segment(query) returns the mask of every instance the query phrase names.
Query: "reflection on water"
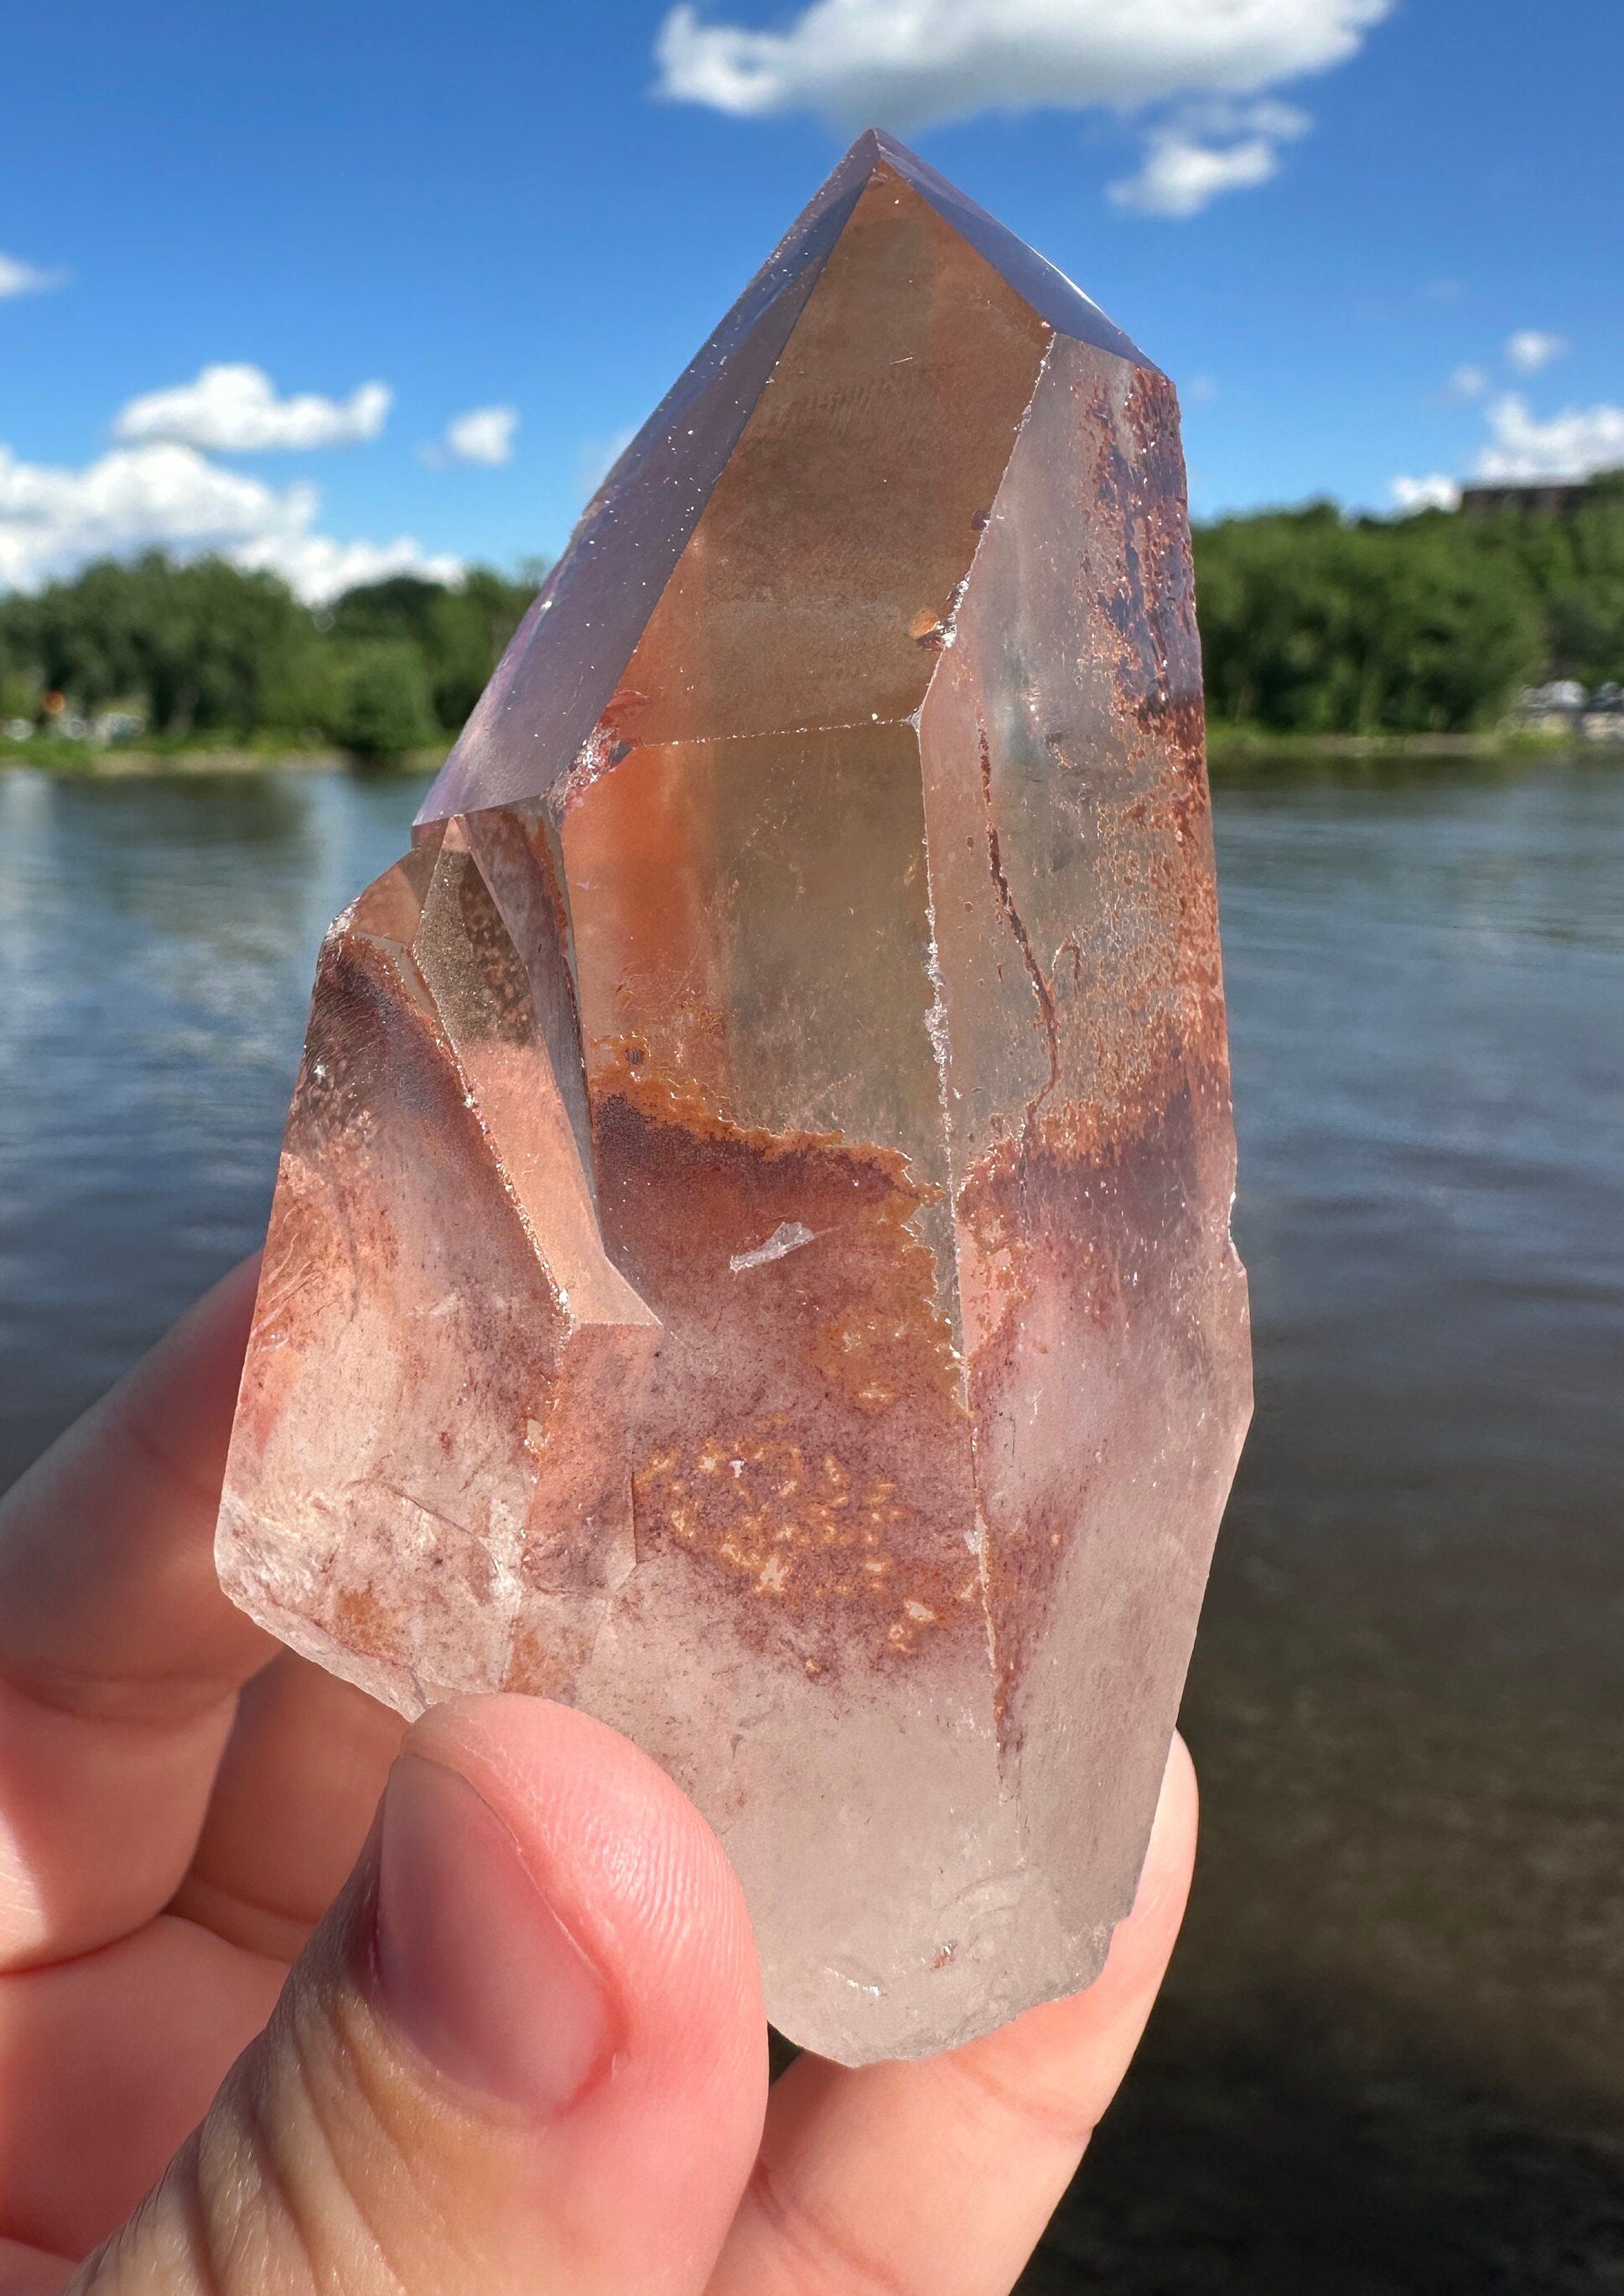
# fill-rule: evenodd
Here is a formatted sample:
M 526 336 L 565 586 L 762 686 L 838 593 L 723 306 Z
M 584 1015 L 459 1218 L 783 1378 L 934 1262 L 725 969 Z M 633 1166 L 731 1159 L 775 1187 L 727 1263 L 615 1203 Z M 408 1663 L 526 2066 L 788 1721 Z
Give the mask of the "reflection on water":
M 1207 1797 L 1204 1857 L 1187 1939 L 1141 2065 L 1029 2276 L 1031 2290 L 1362 2296 L 1397 2292 L 1597 2290 L 1624 2285 L 1624 1896 L 1618 1817 L 1624 1779 L 1624 1562 L 1618 1549 L 1623 1308 L 1624 772 L 1577 762 L 1478 780 L 1460 769 L 1223 787 L 1218 832 L 1243 1162 L 1239 1228 L 1257 1310 L 1259 1413 L 1223 1542 L 1185 1712 Z M 0 775 L 0 1480 L 11 1473 L 255 1234 L 262 1221 L 316 941 L 330 915 L 401 847 L 416 787 L 284 775 L 223 783 L 62 783 Z
M 1204 1786 L 1203 1852 L 1189 1926 L 1144 2057 L 1029 2278 L 1032 2292 L 1235 2291 L 1238 2296 L 1550 2296 L 1624 2287 L 1624 1562 L 1620 1542 L 1624 1353 L 1624 773 L 1578 765 L 1479 783 L 1436 770 L 1361 785 L 1220 787 L 1217 811 L 1243 1170 L 1237 1226 L 1256 1308 L 1259 1412 L 1219 1551 L 1184 1715 Z
M 210 779 L 54 782 L 39 771 L 0 772 L 0 1485 L 6 1481 L 190 1300 L 262 1234 L 283 1114 L 297 1060 L 315 952 L 329 918 L 403 848 L 420 785 L 291 774 Z

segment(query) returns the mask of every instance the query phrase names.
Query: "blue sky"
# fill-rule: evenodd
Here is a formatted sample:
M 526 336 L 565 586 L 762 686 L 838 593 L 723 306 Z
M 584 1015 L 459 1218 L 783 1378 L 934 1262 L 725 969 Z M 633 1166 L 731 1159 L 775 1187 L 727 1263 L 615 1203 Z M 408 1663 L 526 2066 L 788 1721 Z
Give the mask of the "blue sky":
M 599 0 L 591 10 L 504 0 L 430 5 L 299 0 L 91 0 L 67 9 L 8 8 L 0 185 L 0 583 L 29 585 L 102 547 L 219 545 L 284 570 L 311 594 L 390 564 L 515 562 L 556 551 L 611 448 L 638 422 L 862 124 L 889 125 L 1077 278 L 1181 385 L 1196 512 L 1324 494 L 1388 509 L 1396 482 L 1624 462 L 1624 296 L 1620 292 L 1620 17 L 1616 0 L 1557 0 L 1541 10 L 1470 0 Z

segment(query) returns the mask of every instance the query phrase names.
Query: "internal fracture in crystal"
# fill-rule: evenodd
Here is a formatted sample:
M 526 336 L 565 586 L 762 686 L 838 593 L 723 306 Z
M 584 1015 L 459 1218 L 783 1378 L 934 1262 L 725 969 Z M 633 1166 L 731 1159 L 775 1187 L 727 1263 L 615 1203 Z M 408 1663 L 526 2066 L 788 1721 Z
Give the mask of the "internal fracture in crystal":
M 1136 1888 L 1214 1537 L 1251 1406 L 1244 1280 L 1228 1236 L 1234 1150 L 1183 473 L 1172 387 L 1078 290 L 898 145 L 871 135 L 856 146 L 609 476 L 423 806 L 412 851 L 338 920 L 323 949 L 228 1468 L 217 1557 L 233 1596 L 286 1642 L 409 1714 L 447 1694 L 513 1688 L 574 1701 L 631 1734 L 692 1793 L 726 1842 L 750 1899 L 773 2020 L 791 2038 L 849 2062 L 946 2046 L 1093 1979 Z

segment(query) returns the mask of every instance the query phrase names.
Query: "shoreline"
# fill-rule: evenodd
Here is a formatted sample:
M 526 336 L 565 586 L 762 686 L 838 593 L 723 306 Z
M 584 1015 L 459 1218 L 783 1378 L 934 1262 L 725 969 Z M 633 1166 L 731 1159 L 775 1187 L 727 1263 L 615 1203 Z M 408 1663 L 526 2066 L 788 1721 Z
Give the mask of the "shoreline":
M 1579 750 L 1602 758 L 1624 745 L 1585 740 L 1570 732 L 1548 733 L 1518 727 L 1467 733 L 1296 734 L 1218 721 L 1207 727 L 1207 757 L 1212 770 L 1276 765 L 1282 768 L 1353 763 L 1529 763 Z M 0 767 L 30 767 L 64 777 L 107 780 L 169 776 L 242 776 L 269 771 L 406 776 L 437 772 L 449 748 L 434 745 L 387 759 L 363 760 L 332 746 L 305 748 L 291 743 L 101 747 L 88 743 L 0 741 Z
M 1584 742 L 1567 728 L 1550 733 L 1519 726 L 1457 733 L 1292 734 L 1214 720 L 1207 726 L 1207 752 L 1211 762 L 1301 758 L 1318 760 L 1396 759 L 1472 760 L 1538 759 L 1579 747 L 1600 749 L 1607 745 Z
M 447 751 L 438 745 L 381 761 L 363 760 L 335 748 L 302 749 L 295 745 L 177 745 L 172 748 L 101 747 L 87 743 L 0 742 L 0 767 L 30 767 L 63 777 L 104 780 L 165 776 L 238 776 L 276 770 L 316 774 L 356 773 L 405 775 L 438 771 Z

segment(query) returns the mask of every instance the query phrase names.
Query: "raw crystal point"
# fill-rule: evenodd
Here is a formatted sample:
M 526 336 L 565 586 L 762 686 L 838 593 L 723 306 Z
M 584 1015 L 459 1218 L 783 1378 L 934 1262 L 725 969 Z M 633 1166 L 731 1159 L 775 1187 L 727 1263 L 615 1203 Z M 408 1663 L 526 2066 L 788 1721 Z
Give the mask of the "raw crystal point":
M 573 1700 L 631 1734 L 692 1793 L 727 1844 L 751 1904 L 774 2021 L 791 2038 L 847 2062 L 935 2049 L 1092 1980 L 1135 1890 L 1216 1529 L 1250 1408 L 1244 1280 L 1228 1238 L 1234 1153 L 1182 467 L 1172 388 L 1079 291 L 897 144 L 860 141 L 613 471 L 525 622 L 423 809 L 414 850 L 338 921 L 323 952 L 230 1459 L 217 1552 L 228 1590 L 287 1642 L 409 1713 L 446 1693 L 517 1687 Z

